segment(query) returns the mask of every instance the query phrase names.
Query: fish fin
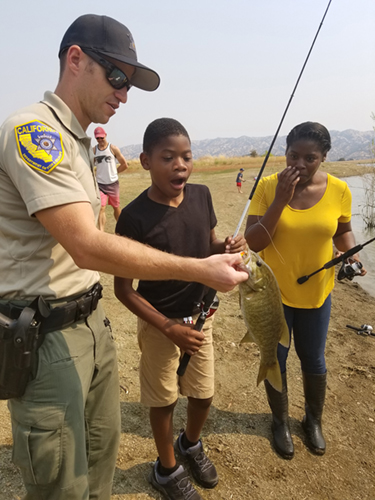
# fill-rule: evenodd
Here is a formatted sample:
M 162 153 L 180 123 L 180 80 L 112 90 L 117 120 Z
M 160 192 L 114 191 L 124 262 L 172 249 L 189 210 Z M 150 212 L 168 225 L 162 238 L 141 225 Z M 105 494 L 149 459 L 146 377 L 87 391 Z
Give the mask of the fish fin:
M 284 326 L 282 332 L 281 337 L 279 341 L 280 344 L 288 348 L 289 348 L 290 344 L 290 336 L 289 329 L 286 322 L 284 322 Z
M 257 381 L 258 386 L 263 380 L 267 379 L 274 389 L 282 393 L 282 380 L 280 368 L 278 361 L 276 361 L 273 365 L 269 366 L 263 365 L 261 363 L 259 370 Z
M 254 342 L 253 336 L 251 334 L 249 330 L 248 329 L 245 335 L 241 340 L 240 342 L 241 344 L 243 343 Z

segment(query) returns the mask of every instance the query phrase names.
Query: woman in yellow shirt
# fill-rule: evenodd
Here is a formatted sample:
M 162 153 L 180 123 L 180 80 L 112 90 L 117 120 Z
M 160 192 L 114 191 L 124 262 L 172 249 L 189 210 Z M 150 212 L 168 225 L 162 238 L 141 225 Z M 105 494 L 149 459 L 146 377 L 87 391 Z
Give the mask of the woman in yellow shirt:
M 355 240 L 351 227 L 351 193 L 346 183 L 318 169 L 331 147 L 330 133 L 323 125 L 313 122 L 305 122 L 293 128 L 287 137 L 286 162 L 287 166 L 282 172 L 261 179 L 251 202 L 247 222 L 246 239 L 250 248 L 258 253 L 272 269 L 280 287 L 286 319 L 291 336 L 293 331 L 295 348 L 301 364 L 305 397 L 305 415 L 302 422 L 308 446 L 313 453 L 323 456 L 326 446 L 321 427 L 321 420 L 325 398 L 327 373 L 324 354 L 331 308 L 331 294 L 334 284 L 334 267 L 316 274 L 307 282 L 301 285 L 296 282 L 299 277 L 307 275 L 320 268 L 334 257 L 333 242 L 339 252 L 345 252 L 355 246 Z M 265 387 L 273 417 L 272 428 L 274 448 L 283 458 L 291 459 L 295 453 L 288 423 L 288 405 L 286 363 L 289 349 L 278 344 L 278 356 L 283 382 L 283 393 L 276 391 L 266 380 Z M 352 260 L 359 260 L 358 255 L 354 255 Z M 362 275 L 367 272 L 362 267 Z

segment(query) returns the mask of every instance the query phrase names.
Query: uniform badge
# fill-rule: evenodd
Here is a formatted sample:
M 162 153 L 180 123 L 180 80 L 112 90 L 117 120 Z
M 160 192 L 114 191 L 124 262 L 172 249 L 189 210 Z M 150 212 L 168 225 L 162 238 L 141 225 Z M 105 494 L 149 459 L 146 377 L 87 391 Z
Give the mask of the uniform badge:
M 42 122 L 35 120 L 15 127 L 15 133 L 17 145 L 20 155 L 24 162 L 31 167 L 41 172 L 48 174 L 61 162 L 64 156 L 64 150 L 61 135 L 59 132 Z

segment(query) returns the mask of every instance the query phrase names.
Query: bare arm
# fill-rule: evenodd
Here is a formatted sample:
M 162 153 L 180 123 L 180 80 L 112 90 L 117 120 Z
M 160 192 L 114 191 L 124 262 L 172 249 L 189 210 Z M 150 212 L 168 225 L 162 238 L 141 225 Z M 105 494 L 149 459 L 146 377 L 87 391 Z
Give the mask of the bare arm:
M 256 252 L 261 251 L 269 245 L 277 227 L 278 222 L 285 207 L 290 202 L 293 197 L 295 187 L 299 179 L 299 171 L 291 167 L 288 167 L 278 174 L 278 183 L 276 188 L 275 197 L 273 201 L 266 212 L 263 216 L 252 215 L 248 216 L 245 233 L 245 237 L 250 249 Z
M 352 231 L 351 222 L 345 223 L 338 223 L 338 227 L 336 232 L 333 237 L 333 241 L 336 247 L 339 251 L 344 252 L 354 247 L 356 243 L 354 235 Z
M 111 144 L 111 148 L 112 152 L 119 163 L 119 165 L 117 168 L 118 173 L 120 173 L 124 171 L 128 168 L 128 165 L 125 158 L 118 147 Z
M 159 330 L 168 338 L 185 352 L 191 356 L 198 352 L 203 342 L 204 334 L 193 329 L 193 325 L 181 325 L 172 319 L 168 318 L 158 311 L 136 291 L 133 289 L 132 280 L 116 277 L 114 280 L 115 295 L 129 310 L 142 319 L 155 327 Z
M 242 260 L 240 254 L 228 254 L 212 256 L 206 259 L 197 259 L 180 257 L 156 250 L 129 239 L 101 231 L 96 227 L 94 215 L 90 203 L 83 202 L 63 205 L 39 211 L 35 215 L 48 232 L 60 243 L 71 256 L 78 267 L 95 270 L 124 278 L 156 280 L 171 279 L 200 282 L 210 287 L 224 292 L 230 290 L 240 282 L 247 280 L 247 274 L 237 269 Z

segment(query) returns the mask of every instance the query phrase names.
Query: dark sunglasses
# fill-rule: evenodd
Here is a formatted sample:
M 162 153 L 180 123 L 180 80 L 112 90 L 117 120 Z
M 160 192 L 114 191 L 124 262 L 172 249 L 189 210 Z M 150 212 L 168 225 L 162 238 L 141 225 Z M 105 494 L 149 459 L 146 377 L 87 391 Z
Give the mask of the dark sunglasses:
M 88 49 L 81 49 L 85 53 L 106 70 L 106 77 L 113 88 L 117 89 L 121 89 L 126 87 L 129 92 L 131 86 L 130 80 L 123 71 L 102 57 L 97 53 Z

